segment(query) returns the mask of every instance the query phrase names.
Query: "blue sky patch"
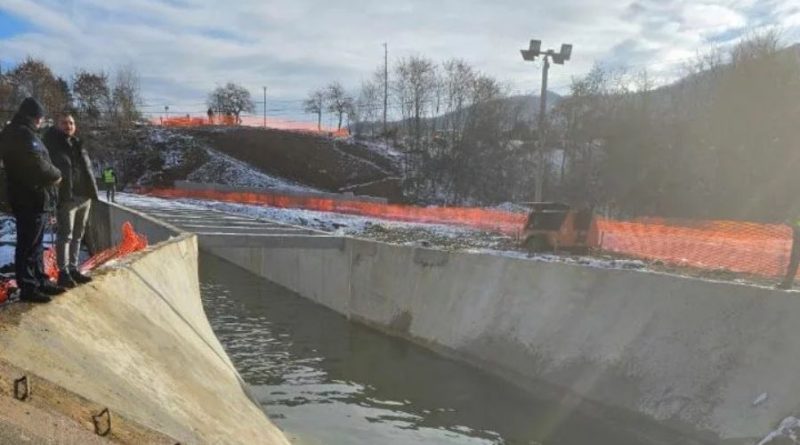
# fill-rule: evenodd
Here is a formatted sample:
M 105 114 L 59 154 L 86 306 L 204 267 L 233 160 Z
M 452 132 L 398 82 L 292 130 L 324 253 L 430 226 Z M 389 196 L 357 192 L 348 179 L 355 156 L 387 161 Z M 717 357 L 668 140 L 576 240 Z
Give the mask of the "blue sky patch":
M 29 23 L 5 12 L 0 9 L 0 38 L 8 38 L 28 31 L 32 28 Z

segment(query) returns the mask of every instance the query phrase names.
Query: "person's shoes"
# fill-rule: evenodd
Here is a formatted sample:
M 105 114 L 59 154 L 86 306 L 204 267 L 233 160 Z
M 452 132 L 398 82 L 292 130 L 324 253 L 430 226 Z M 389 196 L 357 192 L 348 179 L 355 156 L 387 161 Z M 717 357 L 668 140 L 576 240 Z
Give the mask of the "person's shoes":
M 75 269 L 69 270 L 69 275 L 74 282 L 78 284 L 84 284 L 88 283 L 92 281 L 91 277 L 86 275 Z
M 61 288 L 69 289 L 73 288 L 77 286 L 77 282 L 72 278 L 71 274 L 65 271 L 60 271 L 59 274 L 57 283 Z
M 60 279 L 58 285 L 49 280 L 42 282 L 38 288 L 38 291 L 46 295 L 54 296 L 62 294 L 66 292 L 66 288 L 60 284 Z
M 20 301 L 24 302 L 35 303 L 48 303 L 52 301 L 51 297 L 43 293 L 37 289 L 27 289 L 20 292 Z

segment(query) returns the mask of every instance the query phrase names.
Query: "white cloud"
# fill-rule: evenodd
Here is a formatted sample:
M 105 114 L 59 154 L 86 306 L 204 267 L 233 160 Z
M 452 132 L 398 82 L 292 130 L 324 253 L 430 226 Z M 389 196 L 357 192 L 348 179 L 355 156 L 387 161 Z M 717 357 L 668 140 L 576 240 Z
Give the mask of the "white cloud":
M 131 62 L 141 74 L 146 99 L 159 110 L 167 102 L 175 109 L 201 110 L 207 92 L 218 84 L 231 80 L 244 84 L 258 98 L 262 85 L 268 85 L 271 99 L 282 101 L 287 112 L 300 113 L 298 101 L 310 90 L 336 78 L 354 88 L 383 62 L 382 42 L 388 41 L 392 60 L 417 53 L 438 60 L 454 57 L 466 59 L 484 72 L 508 81 L 516 92 L 537 90 L 539 67 L 522 61 L 518 51 L 532 38 L 541 38 L 546 46 L 556 48 L 563 42 L 574 43 L 573 60 L 553 69 L 550 84 L 564 92 L 572 76 L 587 72 L 596 61 L 631 65 L 636 68 L 652 67 L 667 79 L 683 61 L 714 40 L 735 39 L 740 30 L 766 23 L 788 27 L 786 35 L 800 35 L 800 13 L 793 0 L 731 0 L 709 1 L 675 0 L 562 0 L 558 2 L 533 2 L 526 0 L 442 0 L 435 2 L 416 0 L 377 2 L 355 0 L 332 3 L 326 0 L 239 0 L 232 2 L 193 0 L 3 0 L 0 9 L 33 24 L 29 32 L 0 40 L 1 57 L 18 60 L 29 54 L 46 59 L 62 75 L 68 76 L 78 67 L 109 70 Z
M 716 33 L 722 32 L 731 29 L 737 29 L 746 26 L 747 20 L 743 14 L 723 5 L 703 3 L 693 3 L 685 7 L 682 12 L 682 17 L 684 29 L 703 34 Z

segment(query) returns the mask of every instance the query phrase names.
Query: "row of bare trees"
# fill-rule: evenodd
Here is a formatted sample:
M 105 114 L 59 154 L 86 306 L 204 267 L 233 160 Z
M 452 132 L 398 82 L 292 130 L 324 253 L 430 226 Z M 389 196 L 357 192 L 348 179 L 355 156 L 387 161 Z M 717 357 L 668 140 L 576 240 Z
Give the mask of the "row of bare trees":
M 339 128 L 346 121 L 352 133 L 358 137 L 388 139 L 403 153 L 408 192 L 416 198 L 433 202 L 496 201 L 509 194 L 523 200 L 527 195 L 530 162 L 529 147 L 512 140 L 513 130 L 519 118 L 520 110 L 519 103 L 504 100 L 508 96 L 507 88 L 495 79 L 479 71 L 464 60 L 454 59 L 438 63 L 426 57 L 412 56 L 395 61 L 387 77 L 383 67 L 377 68 L 369 79 L 363 82 L 357 92 L 347 93 L 337 81 L 325 87 L 311 91 L 305 103 L 305 111 L 316 114 L 320 127 L 323 113 L 328 111 L 338 118 Z M 383 116 L 385 99 L 389 123 L 384 127 Z
M 570 95 L 560 102 L 552 117 L 553 133 L 565 153 L 563 167 L 549 172 L 549 196 L 576 202 L 612 207 L 622 216 L 651 215 L 702 218 L 726 218 L 776 221 L 800 215 L 800 174 L 800 47 L 788 47 L 781 42 L 778 34 L 770 32 L 749 37 L 729 51 L 714 51 L 700 57 L 688 66 L 686 77 L 675 83 L 655 89 L 647 72 L 631 75 L 596 66 L 588 75 L 574 80 Z
M 69 81 L 54 74 L 50 67 L 43 61 L 29 57 L 21 63 L 6 72 L 0 74 L 0 115 L 4 121 L 11 117 L 17 106 L 25 97 L 31 96 L 40 100 L 50 114 L 72 110 L 83 126 L 107 126 L 119 128 L 126 128 L 141 117 L 139 110 L 141 103 L 138 75 L 132 66 L 120 67 L 112 76 L 102 71 L 95 72 L 79 69 Z
M 338 125 L 337 129 L 341 129 L 343 124 L 343 119 L 346 115 L 348 120 L 356 118 L 357 114 L 353 97 L 347 93 L 344 87 L 338 82 L 332 82 L 324 88 L 319 88 L 311 91 L 303 104 L 305 112 L 317 115 L 318 129 L 321 130 L 322 125 L 322 116 L 324 112 L 329 112 L 338 116 Z

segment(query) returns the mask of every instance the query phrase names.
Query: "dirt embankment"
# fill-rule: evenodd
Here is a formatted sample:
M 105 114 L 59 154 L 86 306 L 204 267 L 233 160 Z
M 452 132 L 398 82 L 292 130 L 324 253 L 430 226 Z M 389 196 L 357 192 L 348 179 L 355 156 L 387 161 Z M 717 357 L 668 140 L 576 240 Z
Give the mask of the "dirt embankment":
M 269 129 L 247 128 L 229 129 L 201 129 L 187 130 L 194 136 L 202 139 L 215 149 L 246 162 L 265 172 L 324 190 L 336 192 L 363 184 L 385 184 L 382 188 L 369 191 L 374 195 L 396 200 L 401 197 L 400 182 L 388 180 L 399 176 L 399 168 L 395 159 L 355 142 L 303 133 Z

